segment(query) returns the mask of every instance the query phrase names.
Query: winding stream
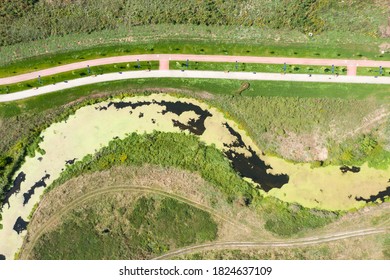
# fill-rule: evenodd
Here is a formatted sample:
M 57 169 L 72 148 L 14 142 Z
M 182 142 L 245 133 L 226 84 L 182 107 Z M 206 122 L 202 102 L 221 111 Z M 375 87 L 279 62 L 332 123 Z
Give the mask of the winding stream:
M 150 133 L 156 130 L 164 132 L 180 132 L 197 135 L 200 140 L 221 150 L 232 163 L 233 168 L 243 177 L 254 183 L 264 195 L 272 195 L 289 202 L 297 202 L 305 206 L 336 210 L 363 206 L 369 196 L 380 194 L 386 189 L 389 176 L 389 170 L 379 171 L 363 166 L 359 173 L 348 172 L 342 173 L 338 167 L 327 167 L 311 169 L 309 164 L 293 164 L 274 157 L 264 156 L 249 137 L 233 121 L 226 119 L 220 111 L 194 99 L 173 97 L 169 95 L 156 94 L 148 96 L 129 97 L 122 100 L 111 100 L 83 107 L 78 110 L 66 120 L 52 125 L 42 132 L 41 136 L 43 140 L 39 145 L 45 154 L 36 153 L 35 157 L 27 157 L 24 164 L 16 174 L 12 188 L 7 195 L 2 208 L 3 228 L 0 232 L 0 256 L 10 260 L 21 246 L 29 220 L 28 217 L 46 187 L 59 177 L 62 171 L 69 165 L 89 154 L 94 154 L 113 139 L 123 139 L 130 133 Z

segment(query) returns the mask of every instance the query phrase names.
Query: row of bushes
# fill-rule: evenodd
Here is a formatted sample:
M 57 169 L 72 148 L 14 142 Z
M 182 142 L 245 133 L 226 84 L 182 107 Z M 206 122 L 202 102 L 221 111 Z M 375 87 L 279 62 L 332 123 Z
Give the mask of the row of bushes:
M 385 15 L 379 7 L 361 0 L 350 1 L 345 3 L 327 0 L 277 0 L 273 1 L 263 0 L 208 0 L 204 1 L 192 0 L 183 1 L 179 0 L 164 1 L 152 0 L 75 0 L 71 1 L 53 0 L 3 0 L 0 9 L 0 45 L 7 45 L 45 38 L 55 35 L 62 35 L 74 33 L 90 33 L 95 31 L 116 29 L 125 26 L 131 28 L 131 26 L 166 23 L 171 24 L 224 25 L 267 27 L 275 29 L 284 28 L 297 30 L 305 32 L 320 32 L 326 30 L 359 32 L 378 31 L 378 19 L 385 19 Z M 364 24 L 341 24 L 345 20 L 345 16 L 340 10 L 350 14 L 359 14 L 363 9 L 371 11 L 364 18 Z M 337 27 L 333 26 L 336 21 Z

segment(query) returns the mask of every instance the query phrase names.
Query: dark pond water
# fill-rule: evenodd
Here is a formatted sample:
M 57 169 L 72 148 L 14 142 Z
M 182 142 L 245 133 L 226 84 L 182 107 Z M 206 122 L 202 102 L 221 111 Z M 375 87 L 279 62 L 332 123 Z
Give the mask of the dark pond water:
M 233 144 L 229 145 L 225 145 L 225 147 L 231 148 L 226 151 L 225 154 L 231 161 L 234 169 L 244 177 L 251 178 L 255 182 L 261 185 L 261 189 L 267 192 L 274 188 L 281 188 L 285 184 L 289 183 L 289 176 L 286 174 L 279 174 L 275 175 L 267 173 L 267 170 L 273 168 L 269 165 L 266 165 L 264 161 L 260 159 L 258 155 L 253 151 L 251 147 L 247 147 L 243 141 L 241 135 L 226 123 L 224 124 L 229 131 L 231 135 L 235 136 L 236 140 Z M 235 152 L 233 148 L 243 148 L 247 150 L 252 155 L 249 157 L 247 157 L 243 154 Z
M 14 230 L 19 234 L 23 231 L 27 229 L 27 226 L 29 223 L 25 221 L 19 216 L 14 225 L 13 230 Z
M 344 165 L 345 166 L 341 166 L 340 169 L 342 173 L 350 172 L 355 173 L 361 172 L 360 171 L 360 167 L 356 167 L 356 166 L 349 167 Z
M 358 201 L 365 201 L 366 203 L 370 202 L 374 202 L 378 200 L 378 199 L 384 203 L 385 197 L 390 196 L 390 186 L 383 191 L 377 193 L 379 194 L 373 195 L 372 195 L 368 198 L 359 197 L 355 197 L 355 200 Z
M 99 111 L 106 110 L 112 106 L 117 109 L 123 109 L 130 108 L 133 110 L 139 107 L 146 106 L 153 104 L 157 104 L 166 108 L 161 112 L 162 116 L 169 112 L 179 116 L 183 113 L 191 111 L 195 112 L 198 116 L 198 118 L 190 120 L 188 124 L 182 123 L 176 120 L 172 120 L 174 126 L 178 127 L 182 130 L 187 130 L 192 133 L 199 136 L 203 134 L 205 130 L 204 122 L 207 117 L 212 117 L 212 115 L 209 111 L 205 110 L 198 106 L 190 103 L 181 102 L 179 101 L 175 102 L 169 101 L 159 101 L 154 100 L 150 101 L 128 102 L 121 101 L 113 102 L 109 102 L 107 106 L 99 106 L 94 108 Z M 138 117 L 141 118 L 145 115 L 141 112 Z
M 76 158 L 68 160 L 67 161 L 66 159 L 65 164 L 70 165 L 74 164 L 74 162 L 78 159 Z
M 47 174 L 43 177 L 30 188 L 31 189 L 27 192 L 23 194 L 24 200 L 23 205 L 26 205 L 29 201 L 31 198 L 31 197 L 35 192 L 35 190 L 36 188 L 45 187 L 47 186 L 45 182 L 46 180 L 50 178 L 50 174 Z
M 229 145 L 224 144 L 227 149 L 224 153 L 232 163 L 233 168 L 243 177 L 249 178 L 260 185 L 263 190 L 267 192 L 274 188 L 280 188 L 289 181 L 289 176 L 286 174 L 279 174 L 275 175 L 267 173 L 267 170 L 272 169 L 272 166 L 266 165 L 252 149 L 251 147 L 247 147 L 243 141 L 241 135 L 226 123 L 224 125 L 235 139 L 234 143 Z M 133 110 L 139 107 L 154 104 L 166 107 L 160 114 L 164 115 L 169 112 L 179 116 L 185 112 L 193 111 L 198 117 L 189 120 L 188 123 L 182 123 L 176 120 L 172 120 L 173 125 L 180 128 L 183 131 L 188 131 L 193 134 L 200 136 L 206 131 L 205 121 L 208 117 L 212 117 L 212 114 L 208 111 L 194 104 L 178 101 L 174 102 L 170 101 L 161 101 L 151 100 L 153 101 L 130 102 L 116 101 L 111 102 L 106 106 L 95 107 L 96 110 L 105 110 L 112 106 L 117 109 L 123 109 L 130 108 Z M 235 152 L 235 148 L 242 148 L 249 152 L 250 156 L 248 157 L 243 153 L 239 153 Z
M 8 204 L 8 207 L 10 207 L 9 199 L 12 195 L 17 194 L 20 192 L 21 183 L 25 181 L 26 179 L 26 175 L 24 172 L 20 172 L 16 177 L 13 183 L 13 185 L 12 187 L 6 194 L 2 205 Z

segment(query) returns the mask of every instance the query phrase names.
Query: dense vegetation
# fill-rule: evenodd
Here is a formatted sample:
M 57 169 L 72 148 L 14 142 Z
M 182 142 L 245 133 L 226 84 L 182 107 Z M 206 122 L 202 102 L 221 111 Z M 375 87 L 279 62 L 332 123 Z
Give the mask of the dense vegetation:
M 233 202 L 252 207 L 264 216 L 266 229 L 280 236 L 292 236 L 307 229 L 311 229 L 323 226 L 333 221 L 339 216 L 335 212 L 314 210 L 283 202 L 271 197 L 263 198 L 257 190 L 250 184 L 237 175 L 230 163 L 219 150 L 211 146 L 207 146 L 197 140 L 196 136 L 183 134 L 154 132 L 153 134 L 140 135 L 133 133 L 123 140 L 112 140 L 108 146 L 103 148 L 94 155 L 88 155 L 82 160 L 68 167 L 61 175 L 59 179 L 55 180 L 48 190 L 62 184 L 71 178 L 87 173 L 104 170 L 117 165 L 140 165 L 148 163 L 164 166 L 172 166 L 199 173 L 206 180 L 220 189 L 229 203 Z
M 386 23 L 386 4 L 378 1 L 378 4 L 363 0 L 346 1 L 326 0 L 281 0 L 275 1 L 255 0 L 215 0 L 199 1 L 195 0 L 183 1 L 179 0 L 167 1 L 150 0 L 146 1 L 138 0 L 129 1 L 121 0 L 75 0 L 71 1 L 53 0 L 5 0 L 0 7 L 0 45 L 8 45 L 46 38 L 52 36 L 76 33 L 89 33 L 102 30 L 112 30 L 121 27 L 131 28 L 131 26 L 167 23 L 176 24 L 245 26 L 267 27 L 273 29 L 287 28 L 304 32 L 339 31 L 362 33 L 372 36 L 380 36 L 379 26 Z
M 172 249 L 193 244 L 214 240 L 217 236 L 218 228 L 216 223 L 208 213 L 189 205 L 170 198 L 154 197 L 141 197 L 135 201 L 122 193 L 115 196 L 107 195 L 87 201 L 81 206 L 67 214 L 60 226 L 42 236 L 34 248 L 33 255 L 35 259 L 148 259 Z
M 273 232 L 281 236 L 288 237 L 299 233 L 304 229 L 312 229 L 322 227 L 331 222 L 337 219 L 338 215 L 332 212 L 309 209 L 303 207 L 299 205 L 295 205 L 281 202 L 275 203 L 274 199 L 266 198 L 262 200 L 260 208 L 265 218 L 265 227 L 268 231 Z
M 134 133 L 122 140 L 112 140 L 107 147 L 104 147 L 94 155 L 88 155 L 82 160 L 68 167 L 56 181 L 52 184 L 51 188 L 61 184 L 73 177 L 81 175 L 85 173 L 104 170 L 113 166 L 122 164 L 129 165 L 140 165 L 147 163 L 163 166 L 167 166 L 179 167 L 186 170 L 199 172 L 204 179 L 219 187 L 229 201 L 232 201 L 243 198 L 250 202 L 252 198 L 253 187 L 245 181 L 233 170 L 229 161 L 219 150 L 214 147 L 206 145 L 200 142 L 196 136 L 176 133 L 171 133 L 153 132 L 155 133 L 141 135 Z

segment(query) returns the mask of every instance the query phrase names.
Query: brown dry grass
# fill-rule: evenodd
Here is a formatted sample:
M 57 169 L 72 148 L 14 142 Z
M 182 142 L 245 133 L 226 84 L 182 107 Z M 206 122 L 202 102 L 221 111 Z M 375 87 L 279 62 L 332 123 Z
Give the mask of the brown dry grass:
M 96 193 L 100 190 L 105 191 L 111 189 L 115 192 L 122 193 L 128 188 L 135 197 L 144 192 L 142 188 L 150 194 L 150 188 L 161 191 L 173 197 L 183 198 L 191 202 L 194 206 L 211 213 L 219 225 L 218 240 L 224 241 L 233 240 L 253 240 L 261 238 L 271 239 L 272 235 L 263 228 L 263 222 L 259 213 L 237 204 L 230 204 L 224 199 L 224 195 L 216 188 L 204 180 L 197 174 L 173 168 L 166 168 L 148 165 L 140 167 L 131 167 L 119 166 L 103 171 L 84 175 L 70 180 L 60 186 L 45 194 L 33 216 L 21 251 L 20 258 L 27 258 L 31 247 L 41 234 L 54 229 L 61 224 L 63 215 L 69 210 L 83 204 L 79 203 L 72 205 L 76 200 L 86 197 L 81 203 L 109 194 Z M 120 190 L 114 190 L 120 186 Z
M 302 260 L 306 259 L 311 260 L 363 260 L 367 259 L 372 260 L 384 259 L 388 258 L 383 253 L 384 240 L 390 236 L 382 233 L 381 235 L 358 237 L 330 242 L 323 244 L 289 248 L 254 248 L 228 249 L 201 251 L 191 254 L 181 256 L 177 259 L 230 259 L 234 260 L 241 259 L 255 259 L 260 260 L 264 259 L 277 260 Z
M 357 211 L 348 213 L 346 214 L 336 221 L 320 229 L 314 230 L 310 233 L 314 235 L 319 234 L 327 234 L 339 231 L 339 232 L 371 228 L 375 227 L 380 228 L 390 227 L 390 203 L 386 202 L 379 205 L 371 206 L 367 206 Z

